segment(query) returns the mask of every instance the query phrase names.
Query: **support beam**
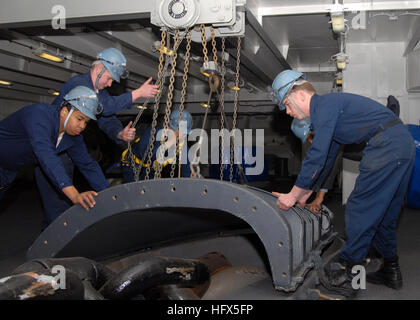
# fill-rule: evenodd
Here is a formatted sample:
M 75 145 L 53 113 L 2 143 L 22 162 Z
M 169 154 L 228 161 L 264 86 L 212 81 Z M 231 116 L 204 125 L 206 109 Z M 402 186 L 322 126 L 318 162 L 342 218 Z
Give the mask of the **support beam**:
M 309 73 L 314 72 L 318 73 L 323 72 L 337 72 L 337 68 L 335 64 L 330 64 L 332 65 L 318 66 L 313 66 L 315 67 L 307 66 L 297 67 L 295 70 L 299 71 L 303 73 Z
M 48 63 L 43 63 L 24 58 L 6 53 L 2 50 L 0 44 L 0 67 L 7 69 L 12 70 L 18 71 L 27 74 L 36 74 L 37 76 L 45 78 L 51 80 L 65 82 L 71 77 L 72 73 L 71 71 L 65 71 L 53 66 L 48 65 Z
M 16 40 L 16 42 L 11 42 L 7 40 L 0 40 L 0 51 L 5 53 L 18 59 L 23 59 L 32 63 L 32 62 L 44 66 L 48 69 L 54 69 L 57 75 L 51 75 L 51 77 L 59 77 L 59 79 L 67 79 L 71 73 L 83 73 L 87 71 L 88 67 L 75 63 L 71 63 L 71 61 L 67 60 L 61 63 L 55 62 L 50 61 L 39 57 L 33 54 L 33 51 L 40 45 L 36 41 Z
M 278 61 L 284 69 L 288 69 L 292 68 L 290 66 L 285 59 L 269 36 L 266 33 L 259 22 L 258 21 L 250 11 L 247 11 L 246 15 L 247 19 L 247 25 L 251 27 L 255 32 L 258 36 L 262 42 L 274 56 Z
M 418 21 L 416 27 L 413 28 L 413 33 L 405 51 L 404 54 L 405 57 L 410 53 L 417 47 L 418 48 L 420 41 L 420 30 L 419 26 L 420 24 Z
M 0 99 L 12 100 L 21 101 L 27 102 L 27 105 L 35 103 L 48 103 L 52 102 L 53 98 L 48 97 L 50 96 L 36 94 L 32 93 L 22 92 L 24 91 L 15 90 L 11 88 L 6 88 L 0 87 Z
M 142 19 L 150 16 L 150 12 L 154 3 L 153 1 L 145 1 L 119 0 L 118 2 L 98 0 L 59 0 L 46 0 L 35 2 L 32 0 L 16 0 L 12 1 L 3 1 L 0 13 L 0 28 L 13 28 L 18 27 L 45 26 L 52 25 L 52 19 L 58 14 L 54 9 L 62 11 L 63 7 L 65 11 L 66 24 L 84 22 L 112 21 Z
M 35 85 L 46 89 L 50 89 L 59 90 L 64 83 L 60 81 L 51 80 L 35 76 L 37 75 L 30 75 L 26 74 L 16 71 L 12 71 L 4 68 L 0 68 L 0 79 L 10 81 L 14 83 L 17 83 L 29 85 Z
M 72 52 L 90 57 L 93 61 L 98 53 L 105 48 L 114 47 L 121 50 L 126 57 L 127 61 L 127 66 L 130 72 L 145 77 L 152 76 L 156 73 L 157 67 L 155 67 L 156 62 L 149 59 L 144 61 L 144 57 L 139 58 L 138 54 L 129 49 L 122 47 L 118 41 L 112 41 L 101 36 L 93 32 L 92 33 L 80 34 L 76 34 L 72 36 L 42 36 L 43 40 L 51 44 L 55 44 L 58 46 L 71 49 Z M 140 63 L 141 59 L 144 63 Z M 143 80 L 137 78 L 137 80 Z
M 54 96 L 48 92 L 49 88 L 44 88 L 40 87 L 35 84 L 31 85 L 19 83 L 14 82 L 11 87 L 7 87 L 5 88 L 14 91 L 24 92 L 41 96 L 45 96 L 51 98 L 55 98 L 55 96 Z
M 420 9 L 420 1 L 371 1 L 366 2 L 361 2 L 345 3 L 343 8 L 345 12 L 368 11 L 379 11 L 412 10 L 416 10 Z M 331 4 L 295 5 L 297 6 L 267 6 L 258 8 L 258 20 L 261 24 L 263 17 L 268 16 L 294 15 L 317 14 L 329 12 L 326 10 L 332 5 L 332 1 Z

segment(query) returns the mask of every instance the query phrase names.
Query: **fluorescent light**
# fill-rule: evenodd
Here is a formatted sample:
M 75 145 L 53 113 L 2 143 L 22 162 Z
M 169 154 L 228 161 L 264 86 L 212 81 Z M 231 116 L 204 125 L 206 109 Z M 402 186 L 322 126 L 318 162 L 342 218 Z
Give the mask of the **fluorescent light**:
M 43 52 L 36 54 L 36 55 L 47 60 L 49 60 L 55 62 L 61 62 L 65 61 L 61 58 L 45 52 Z
M 11 86 L 12 84 L 12 82 L 3 80 L 0 80 L 0 85 L 7 86 Z
M 60 63 L 64 61 L 64 57 L 60 54 L 59 53 L 57 49 L 57 53 L 52 53 L 49 51 L 42 47 L 39 48 L 33 52 L 35 55 L 47 60 Z
M 52 95 L 57 96 L 61 93 L 60 92 L 53 89 L 50 89 L 49 88 L 48 93 Z

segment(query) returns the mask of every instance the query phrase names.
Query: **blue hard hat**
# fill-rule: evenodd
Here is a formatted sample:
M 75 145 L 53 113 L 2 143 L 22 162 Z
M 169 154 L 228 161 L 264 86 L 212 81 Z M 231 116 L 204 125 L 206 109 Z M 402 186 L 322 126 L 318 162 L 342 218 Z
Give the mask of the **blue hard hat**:
M 272 84 L 272 87 L 275 100 L 276 99 L 280 109 L 282 111 L 286 109 L 282 102 L 289 93 L 295 83 L 300 79 L 306 79 L 306 75 L 298 71 L 292 70 L 285 70 L 277 75 Z
M 181 121 L 179 125 L 182 133 L 187 134 L 189 134 L 192 128 L 193 121 L 192 116 L 187 110 L 183 110 L 182 115 L 182 120 L 187 122 L 186 123 L 186 128 L 182 125 Z M 178 125 L 180 110 L 176 110 L 171 113 L 170 120 L 170 126 L 173 130 L 177 130 L 178 129 Z
M 97 59 L 101 61 L 105 67 L 110 73 L 112 77 L 115 81 L 120 82 L 120 78 L 125 78 L 128 76 L 128 72 L 126 68 L 126 64 L 127 62 L 125 57 L 120 51 L 115 48 L 107 48 L 98 53 Z
M 291 129 L 296 136 L 303 142 L 301 143 L 305 143 L 307 137 L 310 131 L 311 122 L 309 118 L 305 118 L 302 120 L 300 120 L 296 118 L 294 118 L 291 125 Z
M 65 95 L 63 99 L 69 103 L 78 110 L 88 117 L 94 120 L 97 120 L 96 115 L 101 112 L 101 108 L 98 102 L 98 99 L 96 93 L 88 87 L 81 86 L 77 86 Z

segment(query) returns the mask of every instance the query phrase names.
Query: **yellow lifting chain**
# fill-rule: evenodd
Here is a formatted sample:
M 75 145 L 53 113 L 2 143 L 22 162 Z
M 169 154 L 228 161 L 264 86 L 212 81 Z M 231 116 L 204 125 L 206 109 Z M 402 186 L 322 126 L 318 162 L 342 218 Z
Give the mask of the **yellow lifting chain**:
M 211 35 L 212 43 L 213 61 L 214 61 L 216 65 L 218 65 L 218 61 L 217 52 L 216 43 L 215 34 L 213 26 L 210 26 Z
M 183 79 L 181 94 L 178 123 L 177 126 L 179 132 L 179 127 L 183 112 L 185 103 L 188 75 L 190 60 L 191 38 L 191 29 L 187 35 L 187 40 L 185 56 Z M 181 163 L 182 149 L 185 144 L 185 142 L 181 145 L 178 144 L 179 139 L 177 139 L 174 152 L 173 159 L 176 159 L 176 155 L 178 148 L 179 150 L 178 178 L 181 174 Z M 173 178 L 175 174 L 176 161 L 172 162 L 170 177 Z
M 208 57 L 207 44 L 205 30 L 205 26 L 206 25 L 202 24 L 200 26 L 201 33 L 201 37 L 203 49 L 203 55 L 205 64 L 206 63 L 208 63 Z
M 141 166 L 136 166 L 135 156 L 132 151 L 131 145 L 131 141 L 127 141 L 127 153 L 124 154 L 123 159 L 123 160 L 128 161 L 129 159 L 131 170 L 133 171 L 133 175 L 136 182 L 137 180 L 138 182 L 141 169 Z M 136 118 L 131 127 L 135 128 L 137 123 L 139 120 L 142 114 L 147 108 L 146 106 L 148 102 L 148 100 L 147 99 L 143 106 L 141 106 Z
M 156 128 L 158 112 L 160 101 L 162 95 L 164 80 L 164 75 L 166 70 L 164 70 L 164 60 L 168 61 L 168 57 L 165 54 L 164 50 L 161 50 L 160 52 L 158 72 L 158 80 L 157 84 L 159 85 L 159 91 L 155 96 L 154 111 L 152 121 L 151 135 L 150 136 L 148 147 L 145 153 L 146 153 L 148 158 L 146 168 L 146 172 L 145 179 L 148 181 L 151 168 L 151 164 L 153 155 L 153 147 L 155 139 Z M 162 28 L 161 33 L 161 43 L 160 48 L 164 48 L 166 41 L 166 28 Z
M 166 106 L 164 120 L 164 124 L 163 129 L 167 132 L 169 125 L 170 116 L 172 104 L 175 76 L 176 66 L 177 54 L 177 50 L 175 50 L 171 56 L 171 63 L 170 80 L 168 94 L 166 102 Z M 163 158 L 164 153 L 163 148 L 159 148 L 160 152 L 157 156 L 158 161 L 158 165 L 154 178 L 156 179 L 161 177 L 161 172 L 163 167 L 159 160 Z M 178 44 L 179 38 L 179 30 L 175 30 L 174 43 L 174 49 L 178 47 L 179 43 Z M 164 140 L 162 136 L 161 147 L 164 143 Z
M 218 76 L 213 72 L 211 74 L 202 71 L 201 73 L 207 77 L 208 77 L 208 81 L 210 90 L 206 104 L 200 104 L 206 109 L 203 121 L 201 134 L 203 134 L 206 124 L 208 112 L 210 108 L 210 103 L 213 93 L 218 93 L 218 90 L 220 83 Z M 190 163 L 191 177 L 197 178 L 201 178 L 200 169 L 200 156 L 203 139 L 202 135 L 200 135 L 198 145 L 194 155 L 193 161 Z M 204 66 L 208 65 L 209 62 L 207 52 L 207 45 L 205 31 L 205 26 L 202 24 L 200 27 L 201 31 L 201 35 L 203 50 L 204 62 Z M 217 50 L 214 30 L 212 26 L 210 28 L 211 32 L 213 59 L 216 66 L 218 61 L 217 56 Z
M 234 91 L 234 105 L 233 122 L 231 139 L 230 162 L 231 166 L 230 167 L 230 181 L 231 183 L 233 179 L 233 175 L 234 153 L 234 134 L 236 127 L 237 117 L 238 105 L 239 85 L 240 63 L 241 38 L 239 36 L 237 39 L 237 58 L 236 71 L 235 88 L 231 87 Z
M 224 37 L 221 39 L 222 43 L 222 50 L 221 54 L 222 59 L 221 66 L 221 93 L 219 98 L 221 110 L 220 109 L 221 123 L 221 133 L 220 140 L 221 146 L 220 151 L 221 149 L 220 158 L 220 180 L 223 180 L 223 171 L 224 165 L 223 167 L 224 155 L 224 127 L 225 117 L 224 110 L 225 106 L 224 105 L 225 101 L 224 97 L 225 85 L 225 61 L 224 57 L 225 53 L 225 39 Z
M 158 78 L 159 89 L 158 93 L 155 97 L 155 102 L 153 116 L 151 133 L 147 149 L 143 158 L 143 164 L 145 161 L 146 156 L 147 158 L 145 179 L 149 180 L 150 172 L 152 168 L 151 164 L 152 162 L 155 139 L 157 122 L 158 115 L 160 102 L 162 96 L 163 90 L 165 83 L 165 76 L 170 62 L 172 62 L 174 58 L 174 52 L 176 52 L 182 40 L 174 43 L 173 47 L 172 49 L 168 49 L 170 46 L 170 35 L 166 28 L 162 28 L 161 37 L 161 41 L 160 48 L 166 48 L 160 51 Z M 158 167 L 154 165 L 153 168 Z M 157 163 L 155 160 L 155 165 Z

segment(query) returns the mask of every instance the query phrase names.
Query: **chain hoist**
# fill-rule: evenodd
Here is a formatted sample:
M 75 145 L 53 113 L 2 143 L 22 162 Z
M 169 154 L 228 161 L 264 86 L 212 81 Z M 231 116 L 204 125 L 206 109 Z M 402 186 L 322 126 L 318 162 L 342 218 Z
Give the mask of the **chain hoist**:
M 217 92 L 218 94 L 219 101 L 221 108 L 220 116 L 221 124 L 221 131 L 222 133 L 220 137 L 221 141 L 220 167 L 220 180 L 223 180 L 224 176 L 224 168 L 223 164 L 224 158 L 224 136 L 223 132 L 225 128 L 230 132 L 230 127 L 227 121 L 225 113 L 225 103 L 224 99 L 225 81 L 225 66 L 224 62 L 225 50 L 225 38 L 222 38 L 222 51 L 221 51 L 223 59 L 222 58 L 221 67 L 222 72 L 221 75 L 221 93 Z M 238 163 L 239 170 L 244 182 L 247 183 L 247 180 L 243 170 L 242 165 Z
M 155 97 L 155 101 L 151 134 L 147 150 L 146 178 L 149 179 L 150 171 L 152 168 L 152 162 L 154 147 L 159 106 L 162 95 L 162 89 L 166 78 L 165 76 L 170 63 L 171 64 L 167 99 L 163 126 L 165 133 L 169 128 L 170 116 L 172 105 L 174 87 L 177 52 L 178 47 L 182 41 L 179 30 L 174 30 L 174 43 L 171 51 L 169 44 L 170 38 L 166 29 L 162 27 L 162 35 L 160 49 L 158 80 L 159 89 L 158 93 Z M 213 26 L 210 26 L 213 60 L 209 61 L 207 46 L 205 25 L 201 24 L 200 26 L 204 60 L 204 64 L 201 71 L 208 79 L 210 90 L 208 97 L 207 104 L 202 104 L 206 109 L 203 120 L 202 129 L 202 133 L 204 131 L 210 107 L 210 102 L 214 93 L 217 93 L 219 102 L 221 106 L 221 130 L 222 134 L 220 138 L 222 147 L 220 157 L 220 179 L 223 180 L 224 145 L 224 130 L 227 124 L 225 113 L 225 77 L 226 69 L 224 57 L 225 53 L 225 38 L 221 38 L 222 46 L 222 60 L 219 67 L 217 52 L 217 45 Z M 229 178 L 232 183 L 233 177 L 234 151 L 234 133 L 236 128 L 238 108 L 240 61 L 241 39 L 242 38 L 238 37 L 235 85 L 230 87 L 234 92 L 234 105 L 233 120 L 230 149 L 230 173 Z M 185 30 L 184 38 L 188 33 L 184 69 L 178 124 L 178 131 L 185 103 L 189 64 L 190 60 L 191 36 L 191 31 Z M 194 158 L 190 165 L 192 177 L 201 177 L 199 164 L 200 162 L 200 150 L 203 142 L 203 138 L 201 134 L 198 144 L 198 147 L 194 155 Z M 179 156 L 178 163 L 178 176 L 180 176 L 181 162 L 181 151 L 179 138 L 175 141 L 175 152 L 171 166 L 171 179 L 175 176 L 177 152 Z M 162 161 L 165 150 L 159 147 L 159 152 L 155 166 L 155 178 L 160 178 L 163 166 Z M 162 138 L 161 145 L 166 141 Z M 167 37 L 166 46 L 165 45 L 165 37 Z M 218 88 L 221 84 L 220 94 Z M 141 112 L 139 112 L 138 119 L 141 115 Z M 143 157 L 143 164 L 146 157 Z M 134 167 L 134 160 L 131 165 Z M 135 172 L 137 177 L 139 172 Z M 219 73 L 221 77 L 219 81 Z
M 165 73 L 167 66 L 166 62 L 164 66 L 165 55 L 171 55 L 166 49 L 165 43 L 165 39 L 167 35 L 166 29 L 162 27 L 161 34 L 161 38 L 159 50 L 160 51 L 158 72 L 156 85 L 160 87 L 159 88 L 155 97 L 155 104 L 154 109 L 158 108 L 162 94 L 163 90 L 163 84 L 162 80 Z M 127 155 L 130 159 L 130 165 L 133 172 L 134 177 L 135 181 L 139 181 L 140 174 L 146 157 L 147 151 L 145 153 L 138 167 L 136 167 L 135 162 L 134 155 L 131 146 L 131 142 L 128 142 L 128 151 Z M 149 99 L 147 99 L 137 115 L 137 116 L 131 127 L 135 128 L 140 118 L 147 106 Z M 152 132 L 154 127 L 152 124 Z M 155 119 L 155 113 L 154 115 L 154 121 Z M 149 168 L 149 162 L 147 166 Z M 148 174 L 146 178 L 148 180 Z
M 182 119 L 185 102 L 186 96 L 187 84 L 189 67 L 190 63 L 191 36 L 191 29 L 187 35 L 187 40 L 185 56 L 185 60 L 182 86 L 180 103 L 178 123 L 177 124 L 178 132 L 180 132 L 180 127 L 179 129 L 181 119 Z M 176 162 L 175 162 L 177 150 L 180 149 L 179 154 L 178 177 L 180 177 L 182 149 L 186 143 L 185 140 L 181 147 L 178 142 L 180 140 L 176 138 L 176 143 L 173 158 L 174 160 L 171 166 L 170 178 L 173 178 L 175 174 Z
M 210 103 L 213 93 L 218 93 L 218 88 L 220 84 L 219 79 L 216 73 L 218 73 L 217 62 L 217 52 L 215 36 L 214 30 L 212 26 L 210 28 L 211 32 L 213 59 L 213 64 L 211 65 L 208 59 L 207 43 L 206 38 L 204 25 L 202 24 L 200 27 L 201 31 L 201 35 L 203 50 L 204 61 L 203 70 L 200 72 L 207 77 L 210 89 L 208 97 L 207 104 L 202 104 L 206 109 L 203 121 L 201 132 L 198 143 L 198 146 L 195 152 L 193 160 L 190 165 L 191 177 L 200 178 L 202 177 L 200 173 L 200 164 L 199 166 L 201 150 L 203 139 L 203 135 L 206 124 L 208 112 L 210 108 Z
M 221 66 L 221 93 L 219 97 L 219 100 L 221 108 L 220 114 L 221 116 L 221 136 L 220 140 L 221 146 L 220 151 L 221 149 L 220 158 L 220 180 L 223 180 L 223 171 L 224 165 L 223 167 L 224 155 L 224 128 L 225 116 L 224 111 L 225 107 L 224 105 L 225 101 L 224 97 L 225 87 L 225 58 L 224 60 L 225 52 L 225 39 L 224 36 L 221 40 L 222 44 L 222 48 L 221 55 L 222 59 Z
M 174 42 L 172 49 L 169 49 L 170 35 L 163 27 L 162 32 L 161 46 L 162 50 L 158 50 L 161 52 L 161 57 L 159 67 L 160 85 L 163 89 L 165 83 L 167 71 L 170 62 L 175 68 L 176 63 L 177 53 L 178 48 L 181 43 L 187 32 L 186 30 L 181 38 Z M 147 156 L 146 172 L 145 179 L 148 180 L 149 178 L 150 172 L 152 169 L 152 161 L 155 141 L 156 139 L 156 130 L 159 107 L 160 100 L 162 95 L 162 90 L 160 90 L 158 95 L 155 96 L 155 102 L 152 125 L 150 138 L 145 156 Z M 176 69 L 172 68 L 171 73 L 171 77 L 175 75 L 175 70 Z M 155 162 L 154 169 L 158 168 L 158 161 Z M 173 93 L 170 96 L 171 104 L 172 102 Z M 179 34 L 179 30 L 175 30 L 174 33 Z M 161 67 L 163 63 L 165 59 L 165 63 L 164 67 Z M 165 35 L 166 37 L 166 42 L 167 46 L 165 46 Z M 143 157 L 143 164 L 145 160 L 145 157 Z M 173 82 L 172 84 L 172 92 L 173 90 Z M 175 65 L 173 64 L 175 60 Z
M 152 123 L 151 133 L 147 149 L 146 148 L 145 156 L 147 153 L 147 157 L 146 172 L 145 179 L 148 180 L 150 175 L 151 165 L 153 154 L 154 145 L 158 113 L 160 101 L 161 100 L 164 82 L 164 77 L 169 61 L 169 57 L 164 50 L 160 50 L 159 64 L 158 73 L 158 80 L 159 90 L 155 98 L 154 110 L 153 114 Z M 167 42 L 166 39 L 167 35 L 166 28 L 162 28 L 161 35 L 161 44 L 160 48 L 169 48 L 169 36 Z M 166 41 L 168 44 L 166 47 Z
M 202 67 L 200 71 L 204 76 L 208 77 L 212 74 L 219 74 L 220 72 L 218 65 L 217 49 L 216 44 L 214 28 L 212 26 L 210 27 L 211 35 L 212 50 L 213 54 L 213 60 L 209 60 L 207 47 L 206 34 L 205 26 L 203 24 L 200 26 L 201 36 L 201 40 L 203 49 L 203 58 L 204 62 Z
M 206 125 L 207 118 L 208 112 L 210 108 L 210 103 L 213 93 L 217 92 L 220 83 L 218 78 L 216 75 L 212 74 L 208 79 L 209 86 L 210 90 L 208 97 L 207 104 L 202 104 L 206 109 L 201 130 L 201 134 L 198 142 L 198 146 L 195 152 L 193 160 L 190 165 L 191 177 L 201 178 L 199 162 L 200 162 L 200 156 L 203 139 L 204 130 Z
M 165 133 L 167 133 L 169 128 L 170 115 L 172 106 L 173 95 L 175 78 L 176 67 L 177 57 L 177 50 L 175 50 L 171 56 L 171 65 L 170 78 L 168 90 L 168 94 L 166 102 L 166 106 L 164 118 L 164 124 L 163 128 Z M 159 152 L 157 156 L 157 167 L 155 171 L 155 175 L 154 178 L 156 179 L 161 177 L 161 173 L 163 166 L 161 159 L 163 159 L 164 153 L 164 148 L 162 147 L 165 141 L 162 136 L 161 143 L 161 148 L 158 148 Z M 177 49 L 181 41 L 179 37 L 179 30 L 175 30 L 174 41 L 174 49 Z
M 207 44 L 205 30 L 205 25 L 203 24 L 200 25 L 201 34 L 201 38 L 203 49 L 204 64 L 208 64 L 208 55 Z
M 233 179 L 233 175 L 234 153 L 234 134 L 236 127 L 237 117 L 238 103 L 239 89 L 240 91 L 239 85 L 240 63 L 241 38 L 239 37 L 238 36 L 237 45 L 237 60 L 236 69 L 235 86 L 232 86 L 231 89 L 234 90 L 234 107 L 233 120 L 232 131 L 231 140 L 230 161 L 230 175 L 229 177 L 231 183 Z
M 210 26 L 212 46 L 213 58 L 213 60 L 216 66 L 218 65 L 217 48 L 216 40 L 215 38 L 215 34 L 213 26 Z
M 127 141 L 127 149 L 128 151 L 125 156 L 126 158 L 127 156 L 130 160 L 130 165 L 135 181 L 138 181 L 141 169 L 141 165 L 137 167 L 135 164 L 135 160 L 133 152 L 132 153 L 131 141 Z M 147 99 L 143 106 L 139 106 L 138 108 L 140 109 L 135 120 L 132 125 L 131 128 L 135 128 L 137 123 L 141 117 L 143 113 L 147 108 L 146 106 L 148 102 L 148 100 Z

